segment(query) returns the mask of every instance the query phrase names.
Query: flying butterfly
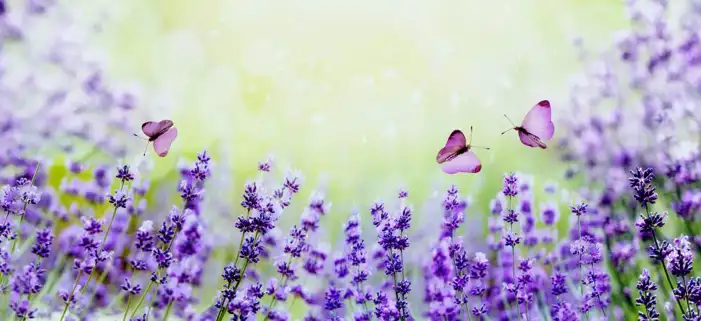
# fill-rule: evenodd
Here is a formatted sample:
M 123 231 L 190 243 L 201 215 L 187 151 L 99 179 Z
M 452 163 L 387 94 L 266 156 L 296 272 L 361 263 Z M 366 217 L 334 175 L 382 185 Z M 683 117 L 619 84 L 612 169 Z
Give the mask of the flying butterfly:
M 479 173 L 482 167 L 481 163 L 477 156 L 470 150 L 473 148 L 481 148 L 489 150 L 489 148 L 472 146 L 471 144 L 472 140 L 473 128 L 470 126 L 470 136 L 469 143 L 462 131 L 457 129 L 452 132 L 448 138 L 444 147 L 440 149 L 436 157 L 437 164 L 441 164 L 441 169 L 448 174 L 453 174 L 462 172 L 467 173 Z
M 554 125 L 551 118 L 551 107 L 548 100 L 542 100 L 532 107 L 532 108 L 526 115 L 521 125 L 522 126 L 517 126 L 505 115 L 504 115 L 514 127 L 503 132 L 502 135 L 511 130 L 516 130 L 518 133 L 520 141 L 525 145 L 531 147 L 538 147 L 544 149 L 548 146 L 542 141 L 549 141 L 554 136 Z
M 142 132 L 149 138 L 143 138 L 135 134 L 133 135 L 149 141 L 146 147 L 153 142 L 154 150 L 158 156 L 165 157 L 168 153 L 172 143 L 176 138 L 178 134 L 177 128 L 174 127 L 174 123 L 170 120 L 162 120 L 158 122 L 148 121 L 142 124 Z M 146 153 L 146 148 L 144 151 L 144 157 Z

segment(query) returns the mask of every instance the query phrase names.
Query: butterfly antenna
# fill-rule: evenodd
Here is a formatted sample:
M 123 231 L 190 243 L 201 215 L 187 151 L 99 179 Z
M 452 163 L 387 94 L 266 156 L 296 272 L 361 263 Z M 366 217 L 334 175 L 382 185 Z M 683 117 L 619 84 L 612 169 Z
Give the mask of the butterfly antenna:
M 501 133 L 501 135 L 502 135 L 514 129 L 515 128 L 511 128 Z
M 471 146 L 471 148 L 476 148 L 481 149 L 490 150 L 492 149 L 488 147 L 478 146 Z
M 145 158 L 147 150 L 150 143 L 151 142 L 147 143 L 144 150 L 143 155 Z
M 473 126 L 470 126 L 470 132 L 469 143 L 467 144 L 471 144 L 473 136 Z
M 139 138 L 143 140 L 149 140 L 146 138 L 142 137 L 139 135 L 135 133 L 133 133 L 133 136 Z
M 505 113 L 504 116 L 515 128 L 516 126 Z

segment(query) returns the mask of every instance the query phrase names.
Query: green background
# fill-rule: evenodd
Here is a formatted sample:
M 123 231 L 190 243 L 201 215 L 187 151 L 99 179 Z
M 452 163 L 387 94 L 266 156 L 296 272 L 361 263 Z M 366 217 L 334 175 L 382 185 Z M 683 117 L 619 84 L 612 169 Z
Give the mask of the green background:
M 143 120 L 172 118 L 180 131 L 169 158 L 154 159 L 154 180 L 167 175 L 174 177 L 175 164 L 207 147 L 218 163 L 215 173 L 216 189 L 209 188 L 207 195 L 237 205 L 245 181 L 256 176 L 256 163 L 273 153 L 279 174 L 290 166 L 304 175 L 305 189 L 296 202 L 300 207 L 315 186 L 325 187 L 334 207 L 326 224 L 333 235 L 353 207 L 366 208 L 373 199 L 395 197 L 398 187 L 407 187 L 415 204 L 454 183 L 466 191 L 483 211 L 497 192 L 504 172 L 521 171 L 533 174 L 539 183 L 561 180 L 563 170 L 553 149 L 544 151 L 523 147 L 513 132 L 500 136 L 510 126 L 503 113 L 518 123 L 532 105 L 543 98 L 552 101 L 554 118 L 568 113 L 569 79 L 585 69 L 572 42 L 579 36 L 592 55 L 611 45 L 614 31 L 628 27 L 621 1 L 583 0 L 536 0 L 512 1 L 443 0 L 399 1 L 377 0 L 333 1 L 128 0 L 112 1 L 75 0 L 63 5 L 87 16 L 107 13 L 103 32 L 90 43 L 107 58 L 106 76 L 116 83 L 135 86 L 141 98 L 133 123 L 136 129 Z M 491 151 L 476 150 L 484 165 L 480 175 L 444 175 L 435 162 L 435 155 L 453 128 L 468 130 L 471 125 L 475 128 L 474 144 L 492 147 Z M 135 142 L 134 154 L 140 154 L 143 146 Z M 295 211 L 290 219 L 298 219 Z
M 327 181 L 336 204 L 351 203 L 365 204 L 370 200 L 394 193 L 400 185 L 408 187 L 413 195 L 424 195 L 453 183 L 465 186 L 497 182 L 504 171 L 523 170 L 552 180 L 561 177 L 553 154 L 523 147 L 514 133 L 499 136 L 510 125 L 501 114 L 507 113 L 517 123 L 534 103 L 544 98 L 552 101 L 555 118 L 567 112 L 569 78 L 583 70 L 572 42 L 577 37 L 584 39 L 584 45 L 595 53 L 612 42 L 612 32 L 627 26 L 624 12 L 620 1 L 574 1 L 552 0 L 510 1 L 307 1 L 123 0 L 108 6 L 114 16 L 96 42 L 109 56 L 108 75 L 121 83 L 139 82 L 142 99 L 139 115 L 144 119 L 172 117 L 181 131 L 173 153 L 189 156 L 206 147 L 216 152 L 219 162 L 233 169 L 233 195 L 238 195 L 246 178 L 254 175 L 255 164 L 272 153 L 280 166 L 300 169 L 308 186 Z M 484 165 L 480 176 L 444 176 L 435 163 L 435 155 L 453 128 L 467 129 L 475 125 L 475 144 L 493 147 L 491 152 L 477 151 Z M 156 167 L 165 168 L 171 159 L 157 161 Z

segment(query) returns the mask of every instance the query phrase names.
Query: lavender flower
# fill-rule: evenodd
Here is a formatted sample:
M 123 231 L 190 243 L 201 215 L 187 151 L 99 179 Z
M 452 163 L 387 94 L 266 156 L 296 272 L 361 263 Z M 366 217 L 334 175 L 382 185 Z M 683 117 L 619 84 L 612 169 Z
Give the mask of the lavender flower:
M 661 228 L 664 224 L 664 214 L 650 213 L 649 205 L 655 203 L 657 199 L 657 195 L 655 187 L 651 183 L 654 178 L 654 172 L 651 168 L 645 169 L 639 168 L 631 172 L 632 176 L 629 180 L 630 184 L 634 191 L 634 198 L 646 209 L 646 216 L 641 216 L 642 220 L 635 223 L 639 227 L 641 233 L 649 233 L 653 239 L 653 243 L 649 249 L 649 257 L 655 262 L 659 262 L 662 267 L 669 285 L 672 290 L 675 288 L 672 282 L 665 262 L 672 251 L 666 242 L 659 242 L 656 236 L 656 229 Z M 680 254 L 682 250 L 678 249 L 672 264 L 676 272 L 683 276 L 690 272 L 690 267 L 687 267 L 685 263 L 687 259 Z M 680 239 L 677 243 L 681 246 L 686 247 L 687 242 Z M 683 312 L 685 311 L 680 300 L 676 300 L 679 308 Z
M 644 311 L 638 311 L 639 320 L 648 321 L 659 320 L 659 314 L 656 309 L 656 305 L 657 303 L 655 293 L 657 290 L 657 285 L 651 279 L 648 270 L 643 270 L 637 283 L 636 287 L 639 292 L 639 296 L 636 300 L 636 304 L 644 307 Z
M 650 204 L 654 204 L 657 200 L 658 196 L 656 192 L 656 188 L 651 184 L 654 177 L 654 172 L 652 168 L 638 168 L 635 170 L 631 170 L 631 176 L 629 179 L 630 185 L 634 192 L 634 198 L 639 202 L 642 207 L 646 207 Z
M 410 290 L 411 282 L 405 279 L 403 253 L 409 246 L 409 238 L 403 234 L 410 228 L 411 214 L 411 209 L 407 207 L 402 207 L 398 216 L 392 217 L 384 210 L 384 206 L 380 203 L 375 203 L 371 209 L 371 215 L 373 218 L 373 223 L 378 229 L 378 243 L 385 252 L 384 265 L 384 271 L 386 275 L 391 276 L 394 281 L 395 303 L 394 309 L 396 309 L 399 319 L 403 321 L 410 318 L 407 299 L 407 295 Z
M 31 252 L 39 257 L 43 258 L 47 258 L 51 252 L 51 248 L 54 238 L 52 231 L 48 228 L 36 231 L 36 240 L 35 244 L 31 247 Z
M 336 315 L 336 310 L 341 309 L 343 305 L 342 303 L 341 292 L 340 290 L 333 287 L 330 287 L 325 294 L 325 298 L 324 309 L 331 315 L 330 320 L 341 320 L 341 318 Z
M 576 189 L 561 193 L 583 200 L 563 216 L 551 183 L 543 196 L 538 182 L 527 175 L 506 174 L 493 202 L 469 201 L 452 185 L 441 199 L 428 198 L 426 207 L 413 208 L 407 204 L 409 193 L 402 188 L 391 202 L 373 204 L 369 211 L 374 235 L 363 235 L 360 216 L 351 215 L 341 233 L 321 220 L 332 213 L 330 197 L 314 192 L 297 222 L 282 211 L 293 209 L 292 197 L 302 192 L 300 175 L 291 171 L 277 178 L 270 159 L 258 163 L 257 180 L 247 182 L 235 210 L 229 207 L 225 197 L 215 197 L 231 189 L 209 184 L 220 174 L 206 151 L 197 155 L 195 162 L 179 167 L 180 177 L 171 184 L 167 175 L 151 186 L 128 165 L 114 167 L 113 160 L 131 156 L 132 111 L 139 105 L 137 94 L 117 88 L 95 62 L 73 56 L 84 48 L 72 45 L 75 37 L 52 37 L 54 45 L 35 47 L 36 30 L 56 30 L 69 35 L 76 27 L 72 12 L 52 13 L 52 1 L 31 1 L 24 7 L 7 7 L 0 0 L 0 90 L 3 94 L 0 157 L 0 208 L 6 215 L 0 222 L 0 303 L 0 319 L 53 318 L 63 308 L 61 319 L 91 320 L 118 312 L 124 320 L 168 319 L 172 316 L 185 320 L 291 320 L 290 311 L 304 310 L 305 320 L 496 320 L 533 319 L 574 320 L 607 318 L 630 319 L 629 311 L 638 310 L 640 320 L 658 320 L 657 291 L 666 297 L 661 301 L 667 315 L 696 321 L 701 300 L 701 282 L 692 264 L 701 246 L 697 222 L 700 207 L 701 159 L 696 140 L 701 122 L 697 105 L 701 63 L 701 38 L 698 31 L 701 11 L 694 1 L 675 3 L 683 14 L 680 22 L 666 12 L 669 1 L 641 0 L 626 3 L 632 27 L 613 48 L 593 56 L 585 83 L 576 85 L 566 112 L 558 122 L 561 140 L 556 147 L 567 167 L 564 179 L 577 178 Z M 65 151 L 66 165 L 39 166 L 38 154 L 47 148 Z M 239 242 L 214 232 L 213 226 L 227 220 L 217 215 L 232 213 L 239 216 L 228 223 Z M 51 71 L 48 78 L 20 68 L 24 64 Z M 658 274 L 642 271 L 646 255 L 658 269 Z M 220 284 L 215 299 L 203 298 L 217 280 Z M 480 211 L 490 205 L 486 222 L 479 221 Z M 214 280 L 211 269 L 220 269 L 221 279 Z M 86 148 L 95 150 L 95 154 L 79 155 Z M 662 290 L 652 280 L 669 284 Z M 149 166 L 139 166 L 139 174 L 147 172 Z M 173 197 L 177 205 L 163 208 Z M 637 278 L 637 296 L 631 281 Z M 290 229 L 283 239 L 282 227 Z
M 134 180 L 134 175 L 131 173 L 129 165 L 124 165 L 122 166 L 117 168 L 117 173 L 116 178 L 122 182 L 122 184 L 129 182 Z
M 672 251 L 665 258 L 665 264 L 672 275 L 682 278 L 688 276 L 692 271 L 693 266 L 692 265 L 694 259 L 690 244 L 687 236 L 683 235 L 680 237 L 675 239 Z

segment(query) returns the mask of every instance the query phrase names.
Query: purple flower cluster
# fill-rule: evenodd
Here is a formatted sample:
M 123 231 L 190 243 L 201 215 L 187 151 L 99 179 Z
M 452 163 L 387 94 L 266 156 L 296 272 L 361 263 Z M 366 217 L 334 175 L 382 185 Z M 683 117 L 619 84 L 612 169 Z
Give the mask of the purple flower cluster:
M 215 306 L 219 311 L 216 317 L 217 321 L 223 320 L 227 314 L 233 315 L 233 319 L 244 320 L 251 316 L 255 316 L 260 309 L 260 300 L 264 295 L 242 296 L 236 293 L 247 276 L 246 272 L 252 272 L 253 265 L 260 262 L 261 254 L 264 250 L 262 240 L 274 229 L 277 222 L 284 209 L 290 205 L 290 198 L 299 191 L 298 177 L 289 176 L 285 178 L 284 183 L 271 194 L 266 194 L 259 182 L 250 182 L 245 185 L 241 206 L 246 213 L 237 218 L 235 226 L 241 233 L 240 244 L 233 262 L 227 265 L 222 276 L 225 282 L 217 300 Z M 290 231 L 288 241 L 284 249 L 285 253 L 288 257 L 287 261 L 280 261 L 275 264 L 281 276 L 281 282 L 271 281 L 265 290 L 266 294 L 273 297 L 265 310 L 266 318 L 276 320 L 282 318 L 281 314 L 273 310 L 277 301 L 286 301 L 288 290 L 288 282 L 296 280 L 293 259 L 298 259 L 308 252 L 315 253 L 307 243 L 308 233 L 313 232 L 318 228 L 319 220 L 327 212 L 322 199 L 312 199 L 301 223 L 302 228 L 293 227 Z M 259 165 L 259 169 L 267 174 L 271 169 L 271 164 L 266 161 L 265 166 Z M 307 260 L 304 267 L 309 271 L 315 270 L 306 266 L 314 264 Z M 249 308 L 255 305 L 255 309 Z
M 625 6 L 633 27 L 620 33 L 613 48 L 600 54 L 592 54 L 581 49 L 587 71 L 574 86 L 571 99 L 571 112 L 561 122 L 566 125 L 559 143 L 562 158 L 570 167 L 566 176 L 584 181 L 584 195 L 598 219 L 589 223 L 603 227 L 603 234 L 592 234 L 593 239 L 605 246 L 599 250 L 604 260 L 612 263 L 613 271 L 609 271 L 613 289 L 612 301 L 638 310 L 640 320 L 658 320 L 664 314 L 673 319 L 695 320 L 699 318 L 698 306 L 691 297 L 696 290 L 693 259 L 700 248 L 699 228 L 701 167 L 701 155 L 697 149 L 701 115 L 695 106 L 698 98 L 701 43 L 698 23 L 701 13 L 697 1 L 681 1 L 677 4 L 683 13 L 675 14 L 670 1 L 628 1 Z M 639 258 L 639 252 L 646 253 L 649 260 L 643 264 Z M 637 298 L 633 293 L 631 282 L 637 280 Z M 582 239 L 587 240 L 586 227 L 582 227 Z
M 490 203 L 472 202 L 453 185 L 438 199 L 430 198 L 418 210 L 408 204 L 416 194 L 401 188 L 390 201 L 371 204 L 368 212 L 353 212 L 341 230 L 329 216 L 339 217 L 322 191 L 312 193 L 305 207 L 291 203 L 295 195 L 303 193 L 300 176 L 291 171 L 279 179 L 272 159 L 257 163 L 258 179 L 245 184 L 234 208 L 218 195 L 229 191 L 216 185 L 218 172 L 210 154 L 202 151 L 193 162 L 179 167 L 179 181 L 169 182 L 171 176 L 149 185 L 147 166 L 115 163 L 130 151 L 115 133 L 124 133 L 137 96 L 114 89 L 96 66 L 68 54 L 68 41 L 58 36 L 56 46 L 34 63 L 56 67 L 61 80 L 45 84 L 38 74 L 12 74 L 21 55 L 10 55 L 0 62 L 0 91 L 6 99 L 1 105 L 0 135 L 4 141 L 0 162 L 0 300 L 0 319 L 31 319 L 90 320 L 103 317 L 125 320 L 178 319 L 193 321 L 294 320 L 301 309 L 305 320 L 439 320 L 546 320 L 569 321 L 615 319 L 660 320 L 700 320 L 701 284 L 694 261 L 701 248 L 699 217 L 701 209 L 701 158 L 696 141 L 701 124 L 701 113 L 694 107 L 701 82 L 700 7 L 692 0 L 679 23 L 669 20 L 666 1 L 640 0 L 626 4 L 634 27 L 611 50 L 592 62 L 592 73 L 573 90 L 571 119 L 563 119 L 565 131 L 558 149 L 569 168 L 564 178 L 578 178 L 582 187 L 575 192 L 547 184 L 539 194 L 537 182 L 526 174 L 506 173 Z M 50 2 L 33 1 L 22 10 L 0 4 L 0 37 L 4 45 L 31 46 L 32 24 L 54 10 Z M 63 167 L 32 156 L 45 145 L 60 147 L 69 158 Z M 212 214 L 218 208 L 212 202 L 237 218 L 223 219 Z M 215 232 L 218 225 L 226 226 L 234 241 Z M 481 207 L 488 207 L 487 222 L 479 221 Z M 577 203 L 557 199 L 558 194 L 573 196 Z M 86 146 L 92 151 L 75 161 Z M 94 115 L 109 115 L 96 124 Z M 288 218 L 294 210 L 301 210 L 301 216 Z M 21 102 L 24 113 L 15 112 Z
M 240 242 L 217 248 L 205 204 L 205 188 L 213 174 L 210 155 L 203 151 L 191 167 L 183 167 L 177 190 L 178 202 L 164 215 L 147 207 L 137 216 L 129 208 L 154 190 L 136 183 L 140 177 L 127 166 L 120 166 L 112 173 L 103 169 L 91 177 L 104 187 L 117 187 L 101 204 L 91 203 L 85 195 L 64 194 L 79 199 L 76 206 L 60 216 L 45 219 L 38 210 L 57 207 L 43 201 L 45 196 L 54 194 L 47 187 L 35 185 L 42 169 L 34 167 L 35 177 L 17 179 L 3 189 L 7 214 L 0 240 L 0 276 L 7 291 L 7 307 L 15 317 L 31 319 L 41 315 L 63 314 L 62 318 L 89 318 L 112 310 L 124 320 L 168 319 L 171 315 L 192 320 L 245 320 L 257 317 L 267 320 L 291 320 L 294 305 L 303 305 L 307 320 L 488 320 L 539 319 L 574 320 L 622 317 L 624 303 L 643 318 L 659 318 L 658 298 L 665 297 L 667 311 L 692 320 L 701 301 L 701 280 L 694 275 L 695 242 L 685 235 L 665 241 L 666 214 L 653 211 L 662 200 L 636 196 L 642 188 L 649 196 L 657 193 L 654 171 L 633 169 L 628 185 L 629 197 L 637 202 L 638 220 L 615 221 L 605 205 L 581 202 L 570 206 L 569 215 L 560 215 L 560 205 L 553 197 L 539 206 L 534 205 L 535 184 L 526 174 L 505 174 L 501 190 L 491 202 L 486 241 L 474 241 L 473 205 L 452 185 L 432 210 L 440 219 L 433 227 L 415 214 L 406 191 L 390 202 L 374 202 L 367 214 L 353 213 L 343 227 L 338 244 L 328 244 L 324 219 L 331 211 L 330 203 L 319 191 L 312 194 L 297 223 L 290 226 L 284 238 L 280 232 L 293 197 L 301 191 L 299 176 L 289 174 L 276 183 L 272 170 L 262 172 L 263 178 L 246 183 L 240 203 L 241 215 L 230 223 Z M 647 244 L 650 261 L 662 273 L 658 283 L 651 272 L 643 272 L 638 247 L 626 244 Z M 202 294 L 215 284 L 221 286 L 212 300 Z M 218 280 L 206 275 L 211 268 L 221 270 Z M 72 220 L 81 221 L 80 226 L 56 227 Z M 16 239 L 20 249 L 27 248 L 27 255 L 11 249 Z M 97 208 L 107 209 L 103 216 L 95 215 Z M 27 226 L 19 230 L 10 218 Z M 372 226 L 376 233 L 362 233 Z M 659 283 L 671 289 L 665 294 Z M 113 183 L 104 183 L 112 175 Z M 637 296 L 632 289 L 636 281 Z
M 384 259 L 383 264 L 385 274 L 392 279 L 393 284 L 394 300 L 387 299 L 385 293 L 378 292 L 376 297 L 384 297 L 380 305 L 376 305 L 375 314 L 378 319 L 385 320 L 393 320 L 398 319 L 404 321 L 411 318 L 410 308 L 408 302 L 408 295 L 411 290 L 411 282 L 406 277 L 404 254 L 410 245 L 408 236 L 406 235 L 411 225 L 412 209 L 401 202 L 397 215 L 391 215 L 387 212 L 383 203 L 375 203 L 371 209 L 371 215 L 373 219 L 373 224 L 376 228 L 378 232 L 378 242 L 384 254 Z M 400 200 L 405 198 L 401 192 Z

